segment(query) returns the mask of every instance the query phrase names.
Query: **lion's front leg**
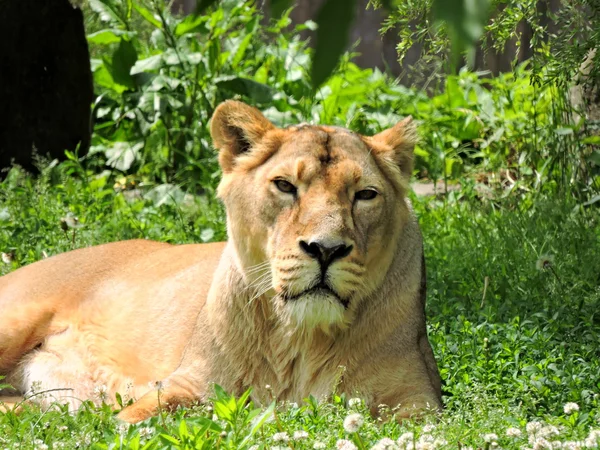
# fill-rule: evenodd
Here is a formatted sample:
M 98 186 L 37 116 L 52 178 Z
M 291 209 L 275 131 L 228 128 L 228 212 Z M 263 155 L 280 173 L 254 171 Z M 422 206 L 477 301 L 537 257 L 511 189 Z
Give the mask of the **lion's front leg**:
M 116 417 L 128 423 L 135 423 L 140 422 L 158 414 L 162 411 L 172 411 L 176 409 L 180 406 L 188 406 L 200 400 L 204 392 L 199 383 L 185 377 L 172 375 L 172 376 L 157 384 L 157 388 L 150 391 L 144 395 L 138 400 L 131 405 L 123 409 Z
M 381 403 L 393 409 L 397 419 L 401 420 L 413 417 L 429 412 L 438 411 L 442 408 L 439 375 L 429 344 L 425 337 L 425 342 L 420 342 L 419 348 L 414 351 L 402 356 L 390 357 L 383 361 L 382 367 L 376 378 L 374 394 L 374 401 L 371 407 L 371 413 L 378 415 L 378 407 Z

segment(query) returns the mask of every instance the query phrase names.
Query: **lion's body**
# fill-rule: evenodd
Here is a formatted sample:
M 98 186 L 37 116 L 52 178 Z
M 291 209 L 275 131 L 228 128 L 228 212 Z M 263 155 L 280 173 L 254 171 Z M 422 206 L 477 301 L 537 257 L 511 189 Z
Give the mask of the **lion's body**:
M 31 391 L 32 383 L 41 382 L 39 389 L 69 388 L 74 390 L 52 393 L 49 399 L 63 396 L 75 406 L 79 401 L 94 397 L 94 390 L 105 385 L 109 392 L 139 396 L 148 390 L 148 383 L 165 378 L 178 366 L 184 347 L 189 340 L 199 312 L 204 305 L 212 277 L 224 245 L 220 243 L 177 246 L 142 240 L 132 240 L 83 249 L 59 255 L 29 266 L 0 278 L 0 374 L 8 375 L 8 381 L 22 392 Z M 134 387 L 127 386 L 134 381 Z
M 160 398 L 171 406 L 206 399 L 213 381 L 236 394 L 253 386 L 253 398 L 260 402 L 273 397 L 298 402 L 310 394 L 320 397 L 329 394 L 333 388 L 361 396 L 375 408 L 379 404 L 402 405 L 401 413 L 440 405 L 440 380 L 425 328 L 425 282 L 422 241 L 416 218 L 404 196 L 407 153 L 413 150 L 402 124 L 370 139 L 343 130 L 321 127 L 304 127 L 287 130 L 276 129 L 254 109 L 230 101 L 216 111 L 212 131 L 225 175 L 218 191 L 227 208 L 229 243 L 174 246 L 141 240 L 108 244 L 67 253 L 30 265 L 0 279 L 0 372 L 21 391 L 52 390 L 50 398 L 77 404 L 80 399 L 113 400 L 116 393 L 140 399 L 120 413 L 121 418 L 134 423 L 157 412 L 157 392 L 149 392 L 148 383 L 165 379 Z

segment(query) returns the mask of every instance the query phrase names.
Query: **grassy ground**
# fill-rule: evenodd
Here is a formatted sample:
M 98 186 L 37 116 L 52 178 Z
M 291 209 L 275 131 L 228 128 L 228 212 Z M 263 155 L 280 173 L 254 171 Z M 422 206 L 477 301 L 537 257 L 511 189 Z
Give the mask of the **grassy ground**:
M 583 210 L 563 199 L 541 197 L 525 202 L 475 200 L 467 186 L 461 194 L 451 194 L 447 201 L 414 199 L 425 237 L 429 284 L 428 307 L 430 337 L 444 381 L 445 412 L 438 418 L 398 425 L 392 420 L 373 420 L 359 401 L 333 395 L 327 402 L 311 399 L 300 405 L 278 405 L 275 415 L 269 410 L 252 409 L 218 391 L 212 404 L 153 419 L 138 426 L 126 427 L 116 422 L 110 408 L 85 407 L 77 414 L 28 408 L 21 416 L 0 413 L 0 448 L 250 448 L 371 448 L 377 444 L 381 448 L 598 448 L 600 440 L 600 398 L 600 225 L 597 211 Z M 155 190 L 148 198 L 127 200 L 106 177 L 81 177 L 76 165 L 49 168 L 38 182 L 14 170 L 0 187 L 0 251 L 5 253 L 0 275 L 49 255 L 75 248 L 114 240 L 141 237 L 176 242 L 217 240 L 224 237 L 223 211 L 213 199 L 183 197 L 176 191 Z

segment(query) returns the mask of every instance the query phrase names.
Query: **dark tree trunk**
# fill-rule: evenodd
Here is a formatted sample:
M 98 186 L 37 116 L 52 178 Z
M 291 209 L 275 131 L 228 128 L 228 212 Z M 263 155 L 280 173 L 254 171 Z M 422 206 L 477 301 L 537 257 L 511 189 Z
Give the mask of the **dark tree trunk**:
M 87 151 L 90 141 L 90 106 L 93 100 L 93 86 L 82 12 L 65 0 L 0 0 L 0 168 L 4 168 L 15 162 L 30 170 L 35 170 L 32 157 L 34 153 L 49 157 L 63 159 L 65 150 L 73 151 L 79 146 L 79 155 Z

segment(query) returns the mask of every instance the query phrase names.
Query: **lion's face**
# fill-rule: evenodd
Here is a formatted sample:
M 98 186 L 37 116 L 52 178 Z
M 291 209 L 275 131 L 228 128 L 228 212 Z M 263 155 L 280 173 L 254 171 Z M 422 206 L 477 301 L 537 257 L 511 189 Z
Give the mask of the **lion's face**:
M 283 130 L 275 128 L 256 110 L 238 102 L 228 102 L 214 116 L 212 125 L 213 139 L 221 151 L 220 160 L 224 172 L 219 194 L 226 204 L 230 239 L 234 242 L 239 258 L 238 263 L 252 289 L 251 297 L 268 296 L 282 319 L 309 328 L 337 325 L 346 326 L 351 322 L 361 302 L 383 282 L 396 250 L 397 240 L 407 213 L 404 201 L 405 183 L 405 168 L 400 166 L 395 149 L 381 139 L 363 137 L 344 129 L 306 125 Z M 407 136 L 405 131 L 403 143 L 407 147 Z

